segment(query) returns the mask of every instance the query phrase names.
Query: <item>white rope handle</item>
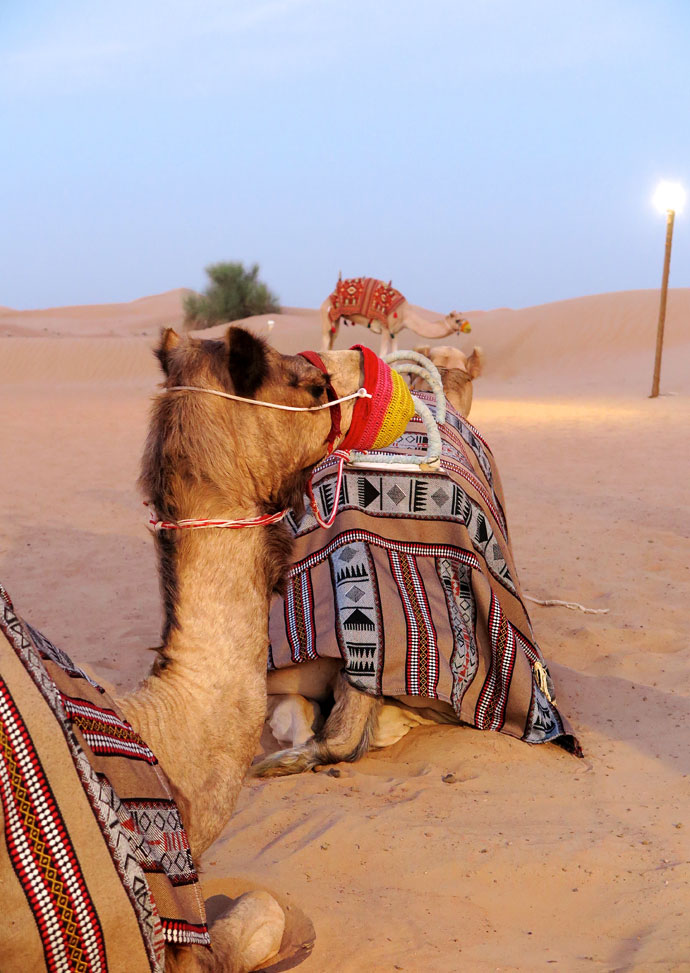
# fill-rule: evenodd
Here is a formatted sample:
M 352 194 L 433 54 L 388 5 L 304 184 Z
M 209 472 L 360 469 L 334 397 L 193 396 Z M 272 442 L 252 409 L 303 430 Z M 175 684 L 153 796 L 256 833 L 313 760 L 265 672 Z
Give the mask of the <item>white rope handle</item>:
M 203 392 L 225 398 L 254 405 L 286 411 L 297 412 L 313 412 L 331 408 L 340 403 L 357 398 L 373 398 L 372 394 L 362 387 L 355 392 L 321 405 L 309 407 L 295 407 L 242 397 L 211 388 L 188 386 L 175 386 L 164 389 L 163 392 L 180 391 L 192 391 Z
M 409 469 L 426 471 L 440 471 L 440 460 L 442 452 L 441 438 L 438 426 L 433 414 L 425 403 L 413 395 L 415 413 L 419 415 L 423 422 L 427 433 L 427 452 L 423 459 L 408 460 L 404 465 Z M 351 464 L 368 466 L 372 464 L 378 465 L 382 464 L 400 466 L 404 459 L 400 454 L 383 452 L 367 453 L 352 451 L 351 456 Z
M 437 410 L 436 420 L 441 425 L 445 423 L 446 401 L 441 377 L 437 367 L 430 359 L 413 350 L 399 350 L 384 357 L 384 361 L 394 366 L 396 371 L 403 372 L 408 371 L 422 376 L 429 383 L 436 398 Z M 420 366 L 425 372 L 419 372 L 411 365 L 405 365 L 409 362 Z

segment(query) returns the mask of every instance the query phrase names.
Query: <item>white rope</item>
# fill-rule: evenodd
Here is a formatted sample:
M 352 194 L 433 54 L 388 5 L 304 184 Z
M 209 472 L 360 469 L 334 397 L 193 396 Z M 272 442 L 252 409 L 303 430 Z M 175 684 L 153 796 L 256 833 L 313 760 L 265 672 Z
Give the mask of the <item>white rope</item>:
M 432 471 L 439 471 L 442 448 L 440 433 L 432 412 L 426 404 L 413 395 L 415 413 L 419 415 L 425 426 L 427 434 L 427 453 L 423 459 L 409 459 L 403 468 L 415 471 L 422 469 L 426 472 L 428 466 Z M 371 454 L 353 451 L 350 458 L 350 465 L 367 467 L 393 464 L 400 466 L 403 462 L 401 454 L 395 453 L 376 452 L 374 460 Z
M 213 389 L 201 387 L 185 386 L 175 386 L 162 390 L 166 392 L 181 390 L 203 392 L 225 398 L 254 405 L 286 411 L 299 412 L 299 411 L 312 412 L 330 408 L 340 403 L 357 398 L 374 398 L 363 386 L 355 392 L 321 405 L 309 407 L 296 407 L 262 401 L 257 399 L 250 399 Z
M 565 607 L 574 610 L 578 610 L 584 613 L 593 614 L 601 614 L 608 613 L 610 609 L 598 609 L 588 608 L 578 603 L 565 601 L 554 599 L 538 599 L 525 594 L 525 599 L 540 605 L 549 607 L 556 606 Z

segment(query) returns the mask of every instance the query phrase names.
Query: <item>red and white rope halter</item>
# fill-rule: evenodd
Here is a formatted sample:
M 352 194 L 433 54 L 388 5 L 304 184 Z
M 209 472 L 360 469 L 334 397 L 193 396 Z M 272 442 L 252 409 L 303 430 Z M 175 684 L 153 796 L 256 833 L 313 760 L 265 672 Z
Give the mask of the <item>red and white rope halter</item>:
M 201 529 L 210 528 L 220 528 L 239 529 L 245 527 L 265 526 L 276 523 L 285 518 L 289 511 L 287 509 L 271 514 L 262 515 L 252 518 L 233 520 L 191 519 L 184 519 L 177 521 L 169 521 L 157 520 L 155 514 L 151 508 L 147 525 L 153 533 L 163 530 L 173 530 L 189 528 Z
M 164 530 L 219 528 L 236 529 L 271 525 L 284 519 L 290 511 L 286 509 L 272 514 L 266 514 L 251 518 L 232 520 L 197 519 L 193 518 L 171 521 L 158 520 L 152 508 L 147 524 L 149 530 L 155 533 Z M 358 398 L 372 398 L 371 394 L 363 387 L 348 395 L 340 398 L 334 398 L 322 405 L 307 407 L 290 406 L 242 397 L 214 389 L 192 386 L 174 386 L 164 390 L 165 392 L 182 391 L 202 392 L 253 405 L 293 412 L 313 412 L 336 407 L 342 402 Z M 349 452 L 335 451 L 339 459 L 339 471 L 333 510 L 327 522 L 321 518 L 313 494 L 310 480 L 308 487 L 311 508 L 321 526 L 331 526 L 334 521 L 337 510 L 337 498 L 339 494 L 345 460 L 349 458 Z M 332 451 L 333 443 L 329 433 L 329 455 Z M 150 507 L 149 503 L 145 502 L 146 507 Z

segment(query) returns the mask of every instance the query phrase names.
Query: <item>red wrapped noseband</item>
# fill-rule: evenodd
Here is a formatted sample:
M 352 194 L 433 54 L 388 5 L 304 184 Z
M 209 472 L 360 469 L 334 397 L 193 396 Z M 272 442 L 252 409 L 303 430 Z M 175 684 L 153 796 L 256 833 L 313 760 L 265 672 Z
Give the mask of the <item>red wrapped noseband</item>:
M 364 380 L 363 385 L 372 394 L 372 398 L 360 400 L 356 403 L 348 432 L 340 447 L 344 450 L 353 449 L 364 451 L 371 449 L 377 435 L 391 399 L 392 381 L 390 367 L 377 356 L 374 352 L 362 345 L 354 345 L 351 350 L 359 350 L 363 357 Z

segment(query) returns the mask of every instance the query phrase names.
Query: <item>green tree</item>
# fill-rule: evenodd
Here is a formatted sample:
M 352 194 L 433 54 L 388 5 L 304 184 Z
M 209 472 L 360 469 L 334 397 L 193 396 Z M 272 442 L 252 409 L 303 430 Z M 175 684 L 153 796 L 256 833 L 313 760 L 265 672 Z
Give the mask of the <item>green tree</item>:
M 209 327 L 221 322 L 237 320 L 255 315 L 281 311 L 278 299 L 258 277 L 260 265 L 254 264 L 247 270 L 241 262 L 222 262 L 208 266 L 206 270 L 210 283 L 203 294 L 191 293 L 184 299 L 185 321 L 188 328 L 202 328 Z

